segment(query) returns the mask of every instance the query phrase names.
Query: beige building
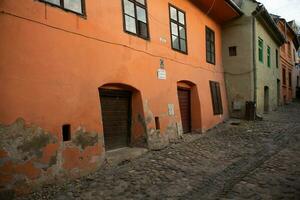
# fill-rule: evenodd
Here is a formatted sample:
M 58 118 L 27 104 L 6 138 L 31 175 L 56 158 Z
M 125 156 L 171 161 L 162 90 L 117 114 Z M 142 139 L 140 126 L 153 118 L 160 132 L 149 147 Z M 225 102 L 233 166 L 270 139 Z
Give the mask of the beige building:
M 265 112 L 276 109 L 280 101 L 280 73 L 279 48 L 284 42 L 284 38 L 269 14 L 263 5 L 253 0 L 236 1 L 245 15 L 227 23 L 223 27 L 223 33 L 222 37 L 223 45 L 223 61 L 230 113 L 231 117 L 244 118 L 246 113 L 246 101 L 256 102 L 257 114 L 261 115 Z

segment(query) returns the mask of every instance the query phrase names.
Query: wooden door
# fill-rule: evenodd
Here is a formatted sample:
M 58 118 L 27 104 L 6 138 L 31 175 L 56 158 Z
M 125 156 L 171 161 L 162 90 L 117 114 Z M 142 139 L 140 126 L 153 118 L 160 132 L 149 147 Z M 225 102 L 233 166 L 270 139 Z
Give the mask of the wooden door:
M 178 95 L 179 103 L 181 118 L 182 123 L 183 133 L 187 133 L 191 132 L 191 103 L 190 94 L 190 90 L 186 89 L 184 89 L 178 88 Z
M 105 145 L 106 150 L 110 150 L 124 147 L 128 146 L 130 137 L 131 115 L 131 93 L 128 91 L 102 89 L 101 89 L 100 90 L 100 96 L 102 115 L 104 135 L 104 139 Z

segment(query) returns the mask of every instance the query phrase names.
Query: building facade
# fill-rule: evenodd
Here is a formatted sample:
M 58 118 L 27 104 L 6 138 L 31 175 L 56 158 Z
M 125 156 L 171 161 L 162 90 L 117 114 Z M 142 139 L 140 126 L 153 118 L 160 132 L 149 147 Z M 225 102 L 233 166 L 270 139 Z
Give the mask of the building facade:
M 229 106 L 230 116 L 238 118 L 244 118 L 246 113 L 246 102 L 256 102 L 256 113 L 260 115 L 266 112 L 273 110 L 280 104 L 280 84 L 281 80 L 280 73 L 279 48 L 284 41 L 283 36 L 267 11 L 260 3 L 252 0 L 246 0 L 244 1 L 237 1 L 241 8 L 244 14 L 242 17 L 231 21 L 222 26 L 223 59 Z
M 2 0 L 0 6 L 0 72 L 0 131 L 1 135 L 0 150 L 0 182 L 1 190 L 14 189 L 19 193 L 28 191 L 32 187 L 62 177 L 78 177 L 95 170 L 103 163 L 106 151 L 129 147 L 146 147 L 150 149 L 159 149 L 165 147 L 170 141 L 180 138 L 183 133 L 194 131 L 204 132 L 228 118 L 227 101 L 223 71 L 222 55 L 221 26 L 225 22 L 241 15 L 241 12 L 232 1 L 194 0 L 189 1 L 177 0 L 126 0 L 112 1 L 102 0 L 76 1 L 62 0 L 30 0 L 18 1 Z
M 278 16 L 273 16 L 274 21 L 276 22 L 278 27 L 284 36 L 286 41 L 285 42 L 280 48 L 281 73 L 282 75 L 282 82 L 281 86 L 282 98 L 283 103 L 288 103 L 292 101 L 296 94 L 296 85 L 297 73 L 296 64 L 297 62 L 296 51 L 299 47 L 297 35 L 294 31 L 290 25 L 286 20 L 281 18 Z
M 296 34 L 297 36 L 298 37 L 294 39 L 293 42 L 295 45 L 295 50 L 294 54 L 295 60 L 295 67 L 293 68 L 292 75 L 292 82 L 293 94 L 293 98 L 299 100 L 300 98 L 300 47 L 299 49 L 300 41 L 300 29 L 299 25 L 297 25 L 295 20 L 291 20 L 293 21 L 288 22 L 289 25 Z M 297 48 L 298 46 L 298 50 Z

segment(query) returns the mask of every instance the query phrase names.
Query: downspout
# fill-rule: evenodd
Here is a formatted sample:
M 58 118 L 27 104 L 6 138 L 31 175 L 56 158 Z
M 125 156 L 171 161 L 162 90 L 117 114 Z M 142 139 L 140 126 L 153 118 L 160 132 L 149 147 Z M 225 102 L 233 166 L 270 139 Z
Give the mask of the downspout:
M 256 104 L 257 100 L 257 78 L 256 61 L 256 52 L 257 48 L 256 43 L 256 27 L 255 25 L 256 21 L 255 16 L 252 16 L 252 37 L 253 53 L 253 73 L 254 89 L 254 95 L 253 97 L 255 98 L 253 100 Z

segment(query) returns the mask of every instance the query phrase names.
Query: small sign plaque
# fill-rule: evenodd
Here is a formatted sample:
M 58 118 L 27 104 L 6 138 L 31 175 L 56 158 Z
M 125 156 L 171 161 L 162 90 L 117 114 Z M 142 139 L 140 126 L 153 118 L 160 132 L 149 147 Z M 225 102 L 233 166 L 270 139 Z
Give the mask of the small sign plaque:
M 167 76 L 166 74 L 166 70 L 164 69 L 158 69 L 157 71 L 157 75 L 158 79 L 162 80 L 166 80 Z
M 174 116 L 175 115 L 174 108 L 174 104 L 168 104 L 168 115 L 170 116 Z

